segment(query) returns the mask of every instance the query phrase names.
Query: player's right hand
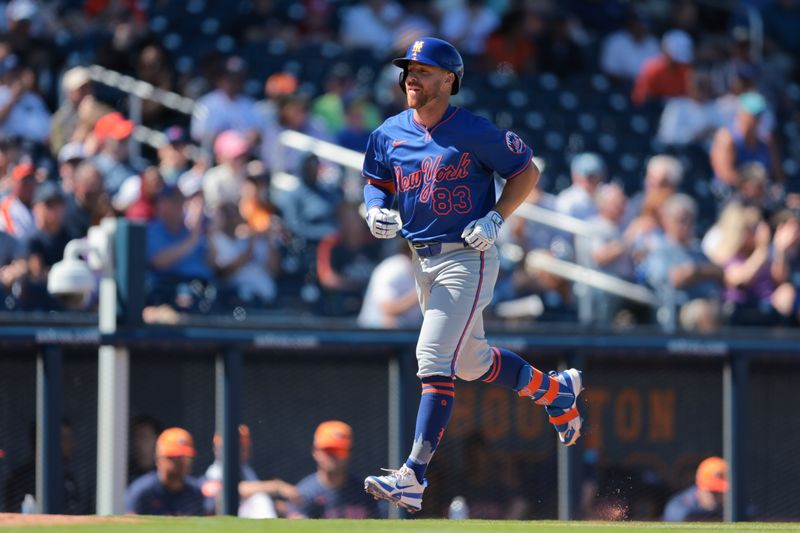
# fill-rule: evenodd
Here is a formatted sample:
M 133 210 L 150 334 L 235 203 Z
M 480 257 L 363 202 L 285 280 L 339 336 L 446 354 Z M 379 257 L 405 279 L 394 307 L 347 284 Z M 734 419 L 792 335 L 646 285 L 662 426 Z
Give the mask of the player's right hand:
M 398 211 L 373 206 L 367 213 L 367 224 L 373 236 L 380 239 L 390 239 L 395 237 L 402 225 Z

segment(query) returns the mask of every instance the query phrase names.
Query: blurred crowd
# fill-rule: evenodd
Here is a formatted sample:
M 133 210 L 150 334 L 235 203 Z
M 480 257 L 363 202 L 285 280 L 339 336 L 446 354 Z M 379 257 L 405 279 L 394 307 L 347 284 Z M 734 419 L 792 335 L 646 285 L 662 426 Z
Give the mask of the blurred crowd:
M 514 129 L 532 146 L 544 175 L 528 203 L 590 223 L 594 236 L 577 241 L 571 234 L 515 216 L 506 222 L 500 244 L 504 265 L 496 297 L 500 318 L 575 321 L 579 308 L 572 282 L 523 260 L 532 249 L 650 288 L 659 305 L 647 306 L 590 287 L 581 293 L 592 301 L 592 322 L 621 325 L 656 322 L 669 308 L 684 329 L 710 331 L 724 324 L 796 324 L 800 313 L 800 142 L 800 64 L 800 0 L 742 0 L 725 7 L 699 1 L 436 0 L 432 2 L 251 0 L 234 2 L 98 0 L 3 1 L 0 29 L 0 291 L 2 309 L 47 310 L 63 308 L 46 291 L 47 274 L 70 240 L 83 237 L 105 217 L 122 217 L 147 224 L 147 321 L 175 321 L 185 313 L 303 313 L 356 317 L 363 327 L 405 327 L 420 323 L 406 246 L 372 240 L 359 213 L 361 178 L 358 173 L 277 142 L 280 134 L 289 129 L 363 153 L 369 132 L 384 118 L 403 109 L 396 68 L 386 63 L 417 36 L 435 34 L 451 41 L 464 53 L 468 68 L 460 103 Z M 93 63 L 196 100 L 191 117 L 146 98 L 134 107 L 128 95 L 93 81 Z M 569 112 L 548 116 L 545 102 L 548 86 Z M 566 142 L 554 132 L 557 126 L 585 133 L 580 143 Z M 621 117 L 630 125 L 612 139 L 601 128 Z M 627 157 L 625 144 L 643 141 L 642 159 Z M 753 11 L 761 15 L 763 40 L 750 27 Z M 486 83 L 509 84 L 523 90 L 493 91 Z M 598 95 L 611 102 L 612 113 L 592 99 Z M 141 145 L 143 126 L 157 134 Z M 577 93 L 559 89 L 579 82 Z

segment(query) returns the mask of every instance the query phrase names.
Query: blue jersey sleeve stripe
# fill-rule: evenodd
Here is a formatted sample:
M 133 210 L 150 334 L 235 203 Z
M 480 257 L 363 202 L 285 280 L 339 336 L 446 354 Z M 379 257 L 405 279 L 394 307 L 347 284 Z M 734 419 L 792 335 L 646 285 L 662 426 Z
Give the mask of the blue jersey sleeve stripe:
M 527 159 L 527 161 L 521 168 L 514 172 L 510 175 L 506 177 L 503 178 L 507 180 L 508 180 L 512 179 L 526 170 L 532 163 L 532 157 Z

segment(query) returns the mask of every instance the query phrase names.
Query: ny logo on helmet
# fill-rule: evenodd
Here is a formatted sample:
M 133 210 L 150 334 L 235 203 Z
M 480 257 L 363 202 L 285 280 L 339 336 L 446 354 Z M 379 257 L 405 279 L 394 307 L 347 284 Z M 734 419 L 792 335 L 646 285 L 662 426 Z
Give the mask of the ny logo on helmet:
M 414 42 L 412 49 L 412 53 L 414 57 L 419 53 L 420 53 L 423 47 L 424 43 L 424 41 L 420 40 Z

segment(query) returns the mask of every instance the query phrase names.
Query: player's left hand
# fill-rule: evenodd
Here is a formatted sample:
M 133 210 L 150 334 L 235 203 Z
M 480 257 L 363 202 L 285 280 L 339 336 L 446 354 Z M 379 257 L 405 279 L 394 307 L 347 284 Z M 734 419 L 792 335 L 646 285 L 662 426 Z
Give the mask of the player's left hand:
M 482 251 L 488 250 L 492 246 L 498 235 L 500 228 L 504 221 L 503 217 L 496 211 L 490 211 L 487 215 L 471 222 L 466 226 L 461 235 L 465 242 L 477 250 Z

